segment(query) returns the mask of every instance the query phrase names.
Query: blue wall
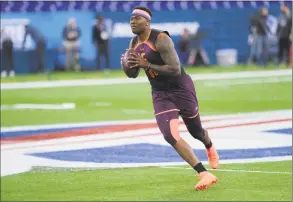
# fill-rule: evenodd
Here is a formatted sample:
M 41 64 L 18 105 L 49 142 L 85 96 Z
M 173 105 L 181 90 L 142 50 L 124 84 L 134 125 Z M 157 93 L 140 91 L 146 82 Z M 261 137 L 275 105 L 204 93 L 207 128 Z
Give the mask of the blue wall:
M 153 16 L 152 23 L 175 22 L 198 22 L 200 25 L 200 30 L 207 33 L 206 39 L 203 40 L 202 44 L 211 60 L 212 65 L 216 62 L 215 53 L 217 49 L 226 48 L 234 48 L 238 50 L 238 62 L 246 62 L 248 55 L 248 47 L 247 43 L 248 31 L 248 20 L 249 16 L 255 13 L 260 8 L 246 7 L 243 8 L 235 7 L 229 9 L 221 7 L 216 9 L 203 9 L 199 10 L 193 9 L 174 11 L 154 11 Z M 82 31 L 81 43 L 82 47 L 82 65 L 88 68 L 94 68 L 96 51 L 91 41 L 91 31 L 93 23 L 95 22 L 94 17 L 97 12 L 91 11 L 60 11 L 58 12 L 26 12 L 20 13 L 10 12 L 1 14 L 1 19 L 20 19 L 25 18 L 30 20 L 30 23 L 36 27 L 46 36 L 48 44 L 48 49 L 54 49 L 60 47 L 62 43 L 61 31 L 71 16 L 75 17 Z M 111 66 L 114 68 L 120 68 L 120 56 L 128 46 L 130 37 L 122 38 L 113 37 L 111 41 L 110 55 L 111 59 Z M 112 26 L 116 23 L 129 23 L 129 12 L 109 12 L 98 12 L 107 18 L 112 20 Z M 279 4 L 272 4 L 269 8 L 270 15 L 279 16 Z M 56 60 L 56 56 L 52 56 L 52 51 L 47 54 L 51 56 L 49 60 Z M 46 65 L 53 69 L 53 62 L 47 60 L 48 64 Z M 171 36 L 176 43 L 178 42 L 179 36 Z M 18 71 L 22 73 L 27 71 Z

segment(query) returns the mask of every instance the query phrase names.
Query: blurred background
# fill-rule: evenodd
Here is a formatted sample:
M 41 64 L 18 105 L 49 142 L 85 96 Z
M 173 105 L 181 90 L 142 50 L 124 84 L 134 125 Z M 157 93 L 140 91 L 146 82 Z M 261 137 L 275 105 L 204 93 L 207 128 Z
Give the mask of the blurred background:
M 129 26 L 130 15 L 133 8 L 139 5 L 148 7 L 153 11 L 152 28 L 169 31 L 175 43 L 182 64 L 188 67 L 204 66 L 211 67 L 216 65 L 225 66 L 234 66 L 238 64 L 252 64 L 265 67 L 271 63 L 277 68 L 283 63 L 288 67 L 291 61 L 290 53 L 292 33 L 291 1 L 229 1 L 225 2 L 191 1 L 101 1 L 97 2 L 93 1 L 1 1 L 1 76 L 5 77 L 10 75 L 58 71 L 103 71 L 108 72 L 113 69 L 120 69 L 120 56 L 128 46 L 130 40 L 133 35 Z

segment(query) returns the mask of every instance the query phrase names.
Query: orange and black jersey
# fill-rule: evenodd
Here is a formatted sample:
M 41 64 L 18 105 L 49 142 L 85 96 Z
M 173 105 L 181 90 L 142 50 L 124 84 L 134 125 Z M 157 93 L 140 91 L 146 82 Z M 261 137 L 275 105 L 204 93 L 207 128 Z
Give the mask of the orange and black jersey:
M 154 29 L 152 29 L 148 39 L 147 41 L 143 43 L 139 43 L 138 38 L 138 36 L 135 36 L 132 41 L 132 48 L 134 48 L 136 52 L 136 53 L 143 57 L 144 59 L 152 64 L 159 65 L 165 65 L 165 64 L 160 54 L 157 50 L 155 46 L 155 43 L 159 34 L 163 32 L 170 36 L 168 32 L 166 31 L 162 31 Z M 145 72 L 149 80 L 153 90 L 166 90 L 176 88 L 182 88 L 184 85 L 184 79 L 187 75 L 182 67 L 181 68 L 181 75 L 177 76 L 171 76 L 161 75 L 153 70 L 151 69 L 145 70 Z

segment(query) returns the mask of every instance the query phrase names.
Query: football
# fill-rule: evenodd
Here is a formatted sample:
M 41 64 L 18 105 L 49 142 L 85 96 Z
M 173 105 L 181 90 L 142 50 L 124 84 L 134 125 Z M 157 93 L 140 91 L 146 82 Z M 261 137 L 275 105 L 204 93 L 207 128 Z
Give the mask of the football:
M 134 65 L 130 63 L 128 63 L 128 58 L 130 55 L 130 53 L 136 54 L 134 49 L 130 49 L 128 50 L 124 53 L 124 57 L 122 59 L 122 67 L 126 75 L 130 78 L 134 78 L 136 74 L 139 69 L 139 67 L 129 68 Z

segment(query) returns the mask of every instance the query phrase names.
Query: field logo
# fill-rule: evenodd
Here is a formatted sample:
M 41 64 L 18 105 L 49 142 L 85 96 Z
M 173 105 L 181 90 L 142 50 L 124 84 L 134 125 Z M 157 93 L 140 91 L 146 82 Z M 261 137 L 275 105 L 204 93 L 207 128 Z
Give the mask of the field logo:
M 22 127 L 6 128 L 1 128 L 1 153 L 2 161 L 1 170 L 4 175 L 27 171 L 33 167 L 37 166 L 83 168 L 135 167 L 150 166 L 177 165 L 187 165 L 167 142 L 165 141 L 154 120 L 143 120 L 141 121 L 125 121 L 103 122 L 72 124 L 63 124 L 47 126 Z M 275 161 L 292 159 L 292 115 L 290 110 L 270 112 L 251 113 L 236 115 L 227 115 L 202 117 L 203 125 L 208 131 L 217 149 L 221 159 L 220 163 L 235 163 Z M 207 157 L 203 144 L 193 138 L 188 132 L 184 124 L 181 122 L 179 129 L 181 135 L 191 146 L 199 158 L 205 163 L 207 163 Z M 15 161 L 10 161 L 12 157 Z

